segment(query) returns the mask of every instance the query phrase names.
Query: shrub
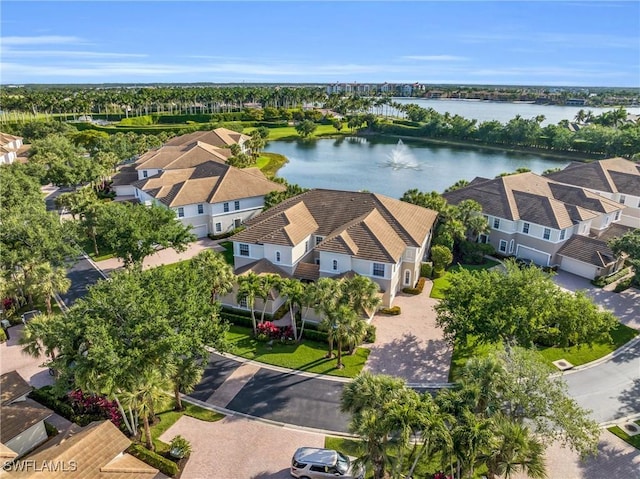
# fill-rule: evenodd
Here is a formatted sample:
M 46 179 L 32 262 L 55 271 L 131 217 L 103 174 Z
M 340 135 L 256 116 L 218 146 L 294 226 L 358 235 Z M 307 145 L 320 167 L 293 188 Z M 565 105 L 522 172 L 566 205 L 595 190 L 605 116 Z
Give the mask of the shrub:
M 425 262 L 421 264 L 420 272 L 420 276 L 427 278 L 431 278 L 433 269 L 432 263 Z
M 433 262 L 433 266 L 435 270 L 439 270 L 443 269 L 450 264 L 453 260 L 453 255 L 450 249 L 445 246 L 441 245 L 434 245 L 431 249 L 431 258 Z
M 279 339 L 281 335 L 280 329 L 270 321 L 264 321 L 266 322 L 257 325 L 257 339 L 263 341 L 277 339 Z
M 376 329 L 375 325 L 371 324 L 368 324 L 367 327 L 366 334 L 364 340 L 367 343 L 374 343 L 376 339 Z
M 630 268 L 626 267 L 613 274 L 608 276 L 600 276 L 592 280 L 591 283 L 595 286 L 599 287 L 603 287 L 614 282 L 630 273 Z
M 394 306 L 390 308 L 382 308 L 380 309 L 380 313 L 388 315 L 400 315 L 401 313 L 401 308 L 398 306 Z
M 57 428 L 53 425 L 45 421 L 44 423 L 46 432 L 48 437 L 52 437 L 56 436 L 59 432 Z
M 466 264 L 472 264 L 476 265 L 484 263 L 485 259 L 485 255 L 490 255 L 495 252 L 494 248 L 489 244 L 478 243 L 467 241 L 463 241 L 459 244 L 462 262 Z
M 64 396 L 60 397 L 52 393 L 52 386 L 45 386 L 41 388 L 32 390 L 29 394 L 29 397 L 34 400 L 52 410 L 70 421 L 74 421 L 75 417 L 75 412 L 70 404 L 66 402 Z
M 402 290 L 404 293 L 408 294 L 417 295 L 422 293 L 426 280 L 426 278 L 422 277 L 418 280 L 418 282 L 415 288 L 411 288 L 407 287 Z
M 0 343 L 2 343 L 6 342 L 7 338 L 4 329 L 0 329 Z
M 191 453 L 191 446 L 190 442 L 180 435 L 176 435 L 170 442 L 170 455 L 176 458 L 180 459 L 187 456 Z
M 316 329 L 307 328 L 306 324 L 303 334 L 303 337 L 310 340 L 321 342 L 328 343 L 327 333 L 322 331 L 314 330 Z
M 141 460 L 147 464 L 157 469 L 164 474 L 172 477 L 178 474 L 179 470 L 177 464 L 170 460 L 165 458 L 154 452 L 147 449 L 143 445 L 134 443 L 128 448 L 126 452 Z
M 631 277 L 627 279 L 619 282 L 615 287 L 614 291 L 617 292 L 621 292 L 627 289 L 631 286 L 632 283 L 634 278 L 632 277 Z

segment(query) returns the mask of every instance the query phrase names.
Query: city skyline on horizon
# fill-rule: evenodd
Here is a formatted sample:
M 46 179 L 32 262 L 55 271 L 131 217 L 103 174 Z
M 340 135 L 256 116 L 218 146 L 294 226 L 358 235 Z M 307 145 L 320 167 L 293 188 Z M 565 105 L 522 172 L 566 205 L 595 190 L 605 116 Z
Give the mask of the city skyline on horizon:
M 1 84 L 171 84 L 180 83 L 287 84 L 381 83 L 476 86 L 506 86 L 600 88 L 640 88 L 640 2 L 613 1 L 513 2 L 206 2 L 27 2 L 3 1 L 2 10 L 0 49 Z

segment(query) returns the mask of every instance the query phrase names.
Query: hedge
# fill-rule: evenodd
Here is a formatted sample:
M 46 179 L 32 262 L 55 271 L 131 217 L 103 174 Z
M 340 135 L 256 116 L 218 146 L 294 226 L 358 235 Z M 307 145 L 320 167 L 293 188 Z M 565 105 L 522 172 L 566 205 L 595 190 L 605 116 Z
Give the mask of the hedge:
M 0 343 L 4 343 L 7 339 L 6 334 L 4 330 L 5 329 L 0 329 Z
M 34 389 L 29 393 L 29 397 L 57 413 L 63 417 L 75 423 L 76 417 L 73 407 L 62 399 L 52 394 L 51 390 L 52 386 L 45 386 L 39 389 Z
M 388 315 L 400 315 L 401 313 L 401 308 L 398 306 L 394 306 L 390 308 L 384 308 L 380 309 L 380 313 Z
M 430 278 L 431 278 L 433 268 L 432 263 L 426 262 L 421 264 L 420 275 L 421 277 Z
M 603 287 L 614 282 L 630 273 L 631 269 L 627 267 L 611 275 L 607 276 L 601 276 L 594 279 L 591 282 L 594 286 Z
M 422 293 L 427 278 L 421 277 L 418 282 L 415 288 L 411 288 L 407 287 L 402 290 L 404 293 L 408 294 L 417 295 Z
M 172 477 L 177 475 L 179 471 L 178 465 L 172 461 L 148 449 L 142 445 L 134 443 L 125 451 L 149 465 L 157 469 L 164 474 Z

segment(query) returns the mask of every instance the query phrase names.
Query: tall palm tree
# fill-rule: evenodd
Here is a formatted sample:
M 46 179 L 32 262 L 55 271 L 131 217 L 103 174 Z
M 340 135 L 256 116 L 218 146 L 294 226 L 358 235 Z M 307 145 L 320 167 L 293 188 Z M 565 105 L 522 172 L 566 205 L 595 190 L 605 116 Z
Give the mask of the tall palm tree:
M 56 325 L 49 315 L 38 315 L 29 321 L 25 327 L 19 341 L 24 353 L 34 358 L 45 356 L 49 358 L 53 361 L 56 357 L 56 347 L 57 349 L 56 335 L 53 329 Z
M 255 315 L 255 301 L 261 288 L 261 281 L 259 276 L 253 272 L 250 271 L 247 275 L 242 275 L 237 277 L 238 286 L 237 301 L 246 300 L 248 309 L 250 309 L 254 335 L 257 335 L 257 327 Z
M 175 370 L 172 375 L 173 388 L 175 403 L 175 411 L 181 411 L 184 409 L 182 403 L 180 393 L 187 393 L 193 391 L 194 387 L 200 382 L 204 369 L 202 363 L 190 357 L 181 357 L 176 361 Z
M 546 477 L 545 456 L 545 449 L 543 444 L 531 431 L 528 427 L 520 423 L 510 420 L 502 415 L 498 415 L 492 419 L 492 437 L 485 453 L 480 455 L 479 461 L 487 466 L 487 474 L 490 479 L 501 477 L 509 478 L 519 472 L 524 472 L 529 478 L 540 479 Z
M 264 319 L 268 302 L 274 290 L 279 289 L 281 278 L 279 275 L 273 274 L 268 274 L 259 277 L 259 282 L 258 297 L 262 300 L 263 304 L 261 315 L 260 324 L 264 324 Z
M 280 287 L 281 294 L 283 294 L 286 298 L 286 303 L 289 309 L 289 313 L 291 318 L 291 325 L 294 338 L 297 342 L 298 337 L 297 332 L 297 324 L 295 314 L 296 305 L 300 309 L 302 309 L 302 304 L 305 293 L 305 288 L 302 282 L 293 278 L 287 278 L 282 280 Z
M 213 305 L 220 297 L 230 292 L 233 288 L 235 277 L 232 267 L 226 262 L 222 254 L 210 249 L 201 252 L 192 259 L 191 263 L 205 280 L 210 288 L 210 298 Z
M 351 278 L 345 279 L 340 283 L 342 296 L 341 302 L 348 305 L 358 314 L 366 313 L 368 315 L 372 314 L 381 303 L 381 299 L 378 294 L 379 290 L 378 284 L 365 276 L 357 275 Z
M 69 289 L 71 285 L 71 281 L 67 278 L 65 269 L 60 267 L 53 267 L 49 262 L 39 264 L 35 267 L 31 281 L 30 288 L 36 296 L 41 296 L 46 305 L 47 314 L 52 315 L 52 309 L 51 300 L 57 293 L 66 293 Z
M 463 477 L 473 477 L 475 469 L 482 453 L 488 446 L 492 437 L 491 432 L 491 428 L 492 424 L 489 420 L 478 417 L 470 410 L 464 410 L 461 416 L 457 418 L 456 424 L 452 432 L 452 438 L 453 450 L 457 460 L 457 472 L 458 478 Z
M 334 334 L 336 325 L 340 294 L 340 285 L 338 281 L 325 277 L 318 280 L 315 284 L 314 290 L 315 300 L 315 304 L 314 308 L 316 312 L 322 314 L 323 318 L 320 324 L 320 328 L 327 331 L 329 344 L 327 357 L 332 359 L 333 355 Z
M 160 373 L 157 369 L 146 369 L 134 379 L 134 384 L 130 391 L 124 395 L 126 405 L 136 412 L 138 416 L 142 418 L 146 445 L 147 449 L 154 451 L 154 446 L 150 429 L 150 420 L 153 416 L 156 409 L 166 403 L 168 398 L 165 392 L 170 386 L 169 381 L 164 377 Z
M 366 335 L 366 324 L 352 308 L 346 305 L 341 305 L 336 312 L 336 320 L 333 334 L 337 343 L 337 368 L 341 370 L 344 366 L 342 363 L 342 353 L 344 345 L 348 345 L 351 351 L 363 340 Z

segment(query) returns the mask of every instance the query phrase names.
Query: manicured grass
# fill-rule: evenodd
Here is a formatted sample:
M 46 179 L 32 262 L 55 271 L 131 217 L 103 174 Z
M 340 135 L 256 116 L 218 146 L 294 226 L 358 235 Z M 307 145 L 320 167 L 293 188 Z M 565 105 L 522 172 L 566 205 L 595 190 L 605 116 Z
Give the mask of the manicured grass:
M 159 421 L 151 427 L 151 434 L 157 453 L 161 454 L 169 451 L 169 445 L 158 438 L 173 425 L 181 416 L 186 415 L 207 422 L 214 422 L 221 419 L 225 416 L 223 415 L 183 401 L 183 407 L 186 408 L 182 411 L 174 411 L 175 401 L 171 400 L 170 404 L 167 409 L 157 415 Z
M 260 157 L 256 161 L 256 166 L 263 172 L 265 176 L 269 178 L 273 178 L 281 167 L 288 162 L 288 159 L 283 155 L 275 153 L 266 152 L 262 152 Z
M 576 346 L 565 349 L 552 347 L 546 348 L 542 348 L 538 351 L 544 359 L 550 363 L 559 359 L 565 359 L 575 366 L 581 365 L 598 359 L 614 351 L 628 342 L 638 334 L 639 332 L 620 323 L 611 333 L 612 342 L 600 342 L 594 343 L 592 347 L 586 346 Z
M 288 139 L 286 140 L 302 139 L 293 126 L 289 126 L 287 127 L 269 128 L 269 136 L 268 140 L 281 140 Z M 314 138 L 326 136 L 352 136 L 354 133 L 345 128 L 339 133 L 332 125 L 317 125 L 317 127 L 313 134 L 308 138 Z
M 226 262 L 233 267 L 234 265 L 233 247 L 233 243 L 230 241 L 224 241 L 226 242 L 221 242 L 220 245 L 221 246 L 226 249 L 220 254 L 222 254 Z
M 450 285 L 449 279 L 452 272 L 458 271 L 461 269 L 472 270 L 482 270 L 491 268 L 499 264 L 498 262 L 491 260 L 487 260 L 486 262 L 480 265 L 462 265 L 460 264 L 452 266 L 442 277 L 433 279 L 433 286 L 430 295 L 431 298 L 440 299 L 444 299 L 444 292 Z
M 325 448 L 339 451 L 351 457 L 357 457 L 361 455 L 362 451 L 362 446 L 360 440 L 342 438 L 330 436 L 325 436 Z M 441 457 L 439 452 L 428 461 L 423 460 L 419 461 L 413 477 L 418 478 L 430 478 L 432 475 L 441 470 Z M 412 446 L 406 450 L 404 462 L 405 464 L 405 473 L 409 470 L 413 461 L 412 450 Z M 474 477 L 480 478 L 486 469 L 481 466 Z M 373 478 L 373 472 L 369 467 L 366 472 L 366 478 Z M 389 456 L 393 461 L 396 456 L 396 450 L 389 451 Z
M 636 448 L 640 450 L 640 435 L 630 436 L 619 427 L 618 426 L 614 426 L 607 429 L 609 431 L 629 444 Z M 636 421 L 635 424 L 640 425 L 640 421 Z
M 540 348 L 538 352 L 548 365 L 550 372 L 558 372 L 552 362 L 559 359 L 564 359 L 577 366 L 596 360 L 614 351 L 628 342 L 639 333 L 635 330 L 620 323 L 611 333 L 612 342 L 596 342 L 590 347 L 586 345 L 572 347 L 567 349 L 557 348 Z M 491 350 L 502 349 L 502 345 L 480 344 L 474 338 L 470 338 L 467 345 L 456 344 L 454 348 L 449 376 L 449 381 L 456 381 L 465 363 L 472 357 L 486 357 Z
M 227 337 L 232 346 L 231 353 L 242 357 L 277 366 L 313 373 L 324 374 L 351 378 L 359 374 L 363 367 L 370 351 L 364 348 L 357 348 L 353 355 L 344 354 L 342 358 L 344 369 L 336 369 L 337 360 L 334 356 L 331 360 L 326 358 L 328 346 L 323 343 L 303 339 L 301 343 L 283 344 L 274 340 L 271 347 L 266 343 L 255 340 L 250 329 L 231 324 Z

